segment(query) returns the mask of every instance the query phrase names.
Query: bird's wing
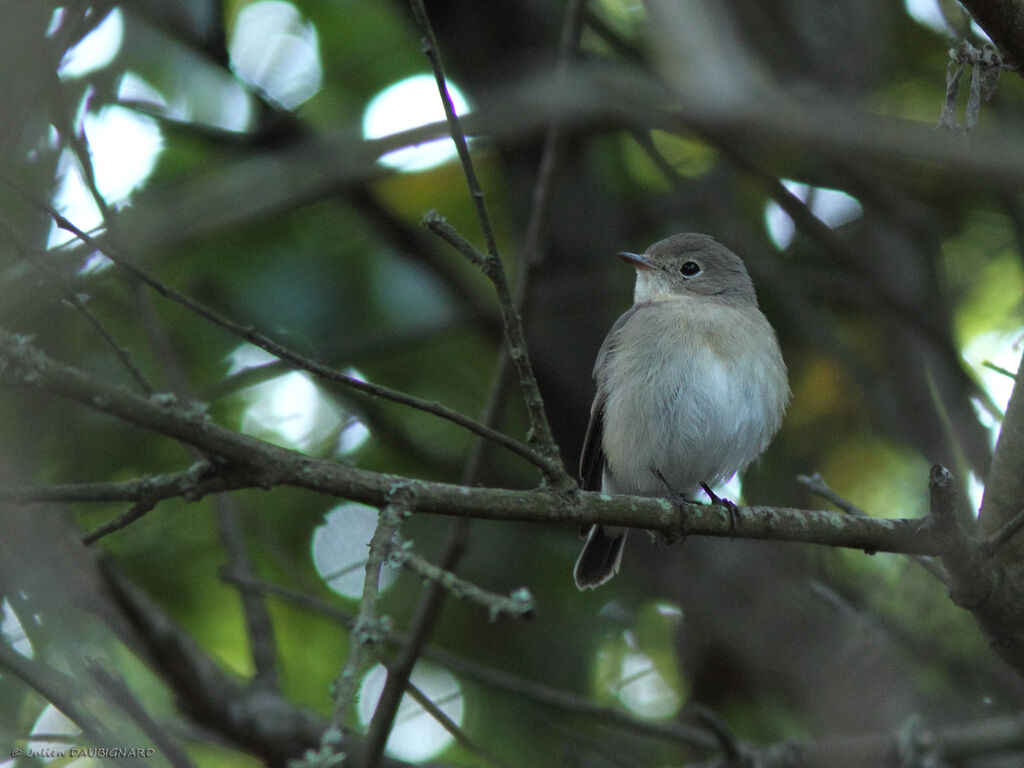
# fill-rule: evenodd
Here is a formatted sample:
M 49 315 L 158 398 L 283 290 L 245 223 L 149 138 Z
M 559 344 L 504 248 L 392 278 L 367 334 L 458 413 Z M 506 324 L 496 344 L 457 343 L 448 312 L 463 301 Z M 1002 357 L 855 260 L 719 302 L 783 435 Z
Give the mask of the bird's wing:
M 580 464 L 579 474 L 583 490 L 600 490 L 604 465 L 603 438 L 603 413 L 605 397 L 600 390 L 594 400 L 584 441 Z
M 607 364 L 607 360 L 616 353 L 616 343 L 619 332 L 628 320 L 636 313 L 638 306 L 634 306 L 620 317 L 612 327 L 599 350 L 594 367 L 594 375 L 597 385 L 597 392 L 591 408 L 590 418 L 584 440 L 579 473 L 583 490 L 601 490 L 605 458 L 603 447 L 603 419 L 606 396 L 602 383 L 597 380 L 597 372 Z

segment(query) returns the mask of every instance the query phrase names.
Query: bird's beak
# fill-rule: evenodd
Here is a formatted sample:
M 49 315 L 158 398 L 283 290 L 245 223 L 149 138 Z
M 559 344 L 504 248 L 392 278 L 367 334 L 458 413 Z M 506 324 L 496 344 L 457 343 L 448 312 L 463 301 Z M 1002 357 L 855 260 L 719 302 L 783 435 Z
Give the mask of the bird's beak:
M 654 268 L 654 264 L 643 254 L 637 254 L 629 252 L 619 252 L 617 255 L 636 269 L 650 269 Z

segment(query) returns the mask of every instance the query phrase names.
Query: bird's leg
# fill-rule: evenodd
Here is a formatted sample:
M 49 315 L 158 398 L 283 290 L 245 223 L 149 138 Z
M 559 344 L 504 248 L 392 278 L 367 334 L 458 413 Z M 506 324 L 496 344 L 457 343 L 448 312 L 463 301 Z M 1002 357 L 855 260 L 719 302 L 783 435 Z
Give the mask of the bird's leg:
M 705 483 L 701 481 L 700 486 L 709 498 L 712 504 L 724 507 L 729 515 L 730 529 L 730 534 L 735 537 L 740 514 L 737 505 L 730 500 L 719 496 L 713 492 L 711 488 Z
M 674 536 L 661 532 L 662 536 L 670 543 L 674 543 L 685 539 L 688 531 L 688 524 L 687 520 L 688 510 L 687 504 L 693 503 L 688 500 L 670 484 L 659 469 L 651 466 L 650 470 L 655 477 L 662 485 L 666 494 L 666 498 L 680 511 L 680 523 L 678 531 Z

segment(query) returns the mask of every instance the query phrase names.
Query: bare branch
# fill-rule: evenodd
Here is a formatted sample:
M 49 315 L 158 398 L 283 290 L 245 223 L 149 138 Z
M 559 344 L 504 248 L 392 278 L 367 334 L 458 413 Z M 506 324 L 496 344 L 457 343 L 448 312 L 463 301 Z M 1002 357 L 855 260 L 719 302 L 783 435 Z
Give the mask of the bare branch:
M 486 749 L 469 737 L 467 733 L 461 728 L 437 705 L 416 686 L 410 682 L 407 686 L 407 693 L 439 724 L 464 748 L 481 758 L 487 763 L 498 768 L 510 768 L 509 764 L 502 760 L 491 751 Z
M 824 479 L 818 472 L 811 475 L 797 475 L 796 480 L 816 495 L 830 502 L 844 513 L 861 516 L 868 514 L 848 500 L 841 496 L 828 486 Z
M 433 31 L 422 0 L 410 0 L 410 6 L 415 20 L 420 32 L 422 50 L 430 62 L 444 111 L 450 135 L 455 145 L 475 210 L 484 235 L 488 254 L 497 261 L 498 250 L 493 230 L 484 202 L 482 190 L 477 179 L 462 126 L 447 88 L 446 79 Z
M 582 492 L 569 496 L 542 489 L 531 491 L 479 488 L 403 478 L 318 459 L 229 430 L 210 421 L 203 412 L 160 396 L 145 398 L 48 358 L 26 339 L 0 330 L 0 384 L 19 384 L 50 392 L 196 447 L 250 473 L 248 484 L 233 478 L 224 481 L 234 487 L 296 486 L 381 507 L 388 503 L 389 492 L 397 483 L 409 486 L 413 507 L 417 512 L 484 519 L 622 525 L 672 533 L 683 525 L 683 512 L 665 499 Z M 718 507 L 693 503 L 684 507 L 687 534 L 792 541 L 867 550 L 936 555 L 944 552 L 942 541 L 919 520 L 878 519 L 813 510 L 758 506 L 740 507 L 735 529 L 727 513 Z M 13 501 L 26 502 L 38 497 L 54 498 L 53 492 L 14 488 L 5 493 Z M 106 483 L 101 489 L 126 498 L 128 487 Z M 94 501 L 101 495 L 87 491 L 88 486 L 71 486 Z M 182 480 L 161 478 L 158 486 L 166 490 Z M 60 491 L 67 498 L 69 486 Z
M 0 222 L 0 227 L 11 240 L 23 258 L 30 258 L 53 280 L 59 282 L 62 288 L 64 300 L 79 313 L 95 329 L 123 366 L 146 394 L 153 394 L 154 388 L 140 368 L 135 363 L 130 351 L 120 344 L 113 335 L 75 292 L 62 273 L 51 264 L 47 256 L 33 251 L 24 245 L 13 228 L 5 222 Z
M 979 530 L 982 535 L 993 535 L 1016 515 L 1020 508 L 1020 501 L 1024 496 L 1024 475 L 1020 472 L 1024 463 L 1024 388 L 1020 385 L 1024 377 L 1024 358 L 1022 358 L 995 449 L 989 474 L 986 480 L 984 497 L 979 514 Z M 1015 542 L 1012 546 L 1000 549 L 1000 559 L 1019 560 L 1024 546 Z
M 548 472 L 545 479 L 561 491 L 569 491 L 577 486 L 562 466 L 544 409 L 543 403 L 528 355 L 520 315 L 507 280 L 483 197 L 483 193 L 477 180 L 465 136 L 448 91 L 444 72 L 431 25 L 422 0 L 410 0 L 410 6 L 421 35 L 422 50 L 430 62 L 444 109 L 451 137 L 455 144 L 479 222 L 483 231 L 488 255 L 478 259 L 467 242 L 463 241 L 470 248 L 456 247 L 480 267 L 495 286 L 503 317 L 509 354 L 518 371 L 520 385 L 530 422 L 528 440 L 550 464 L 559 468 L 554 472 Z M 425 222 L 436 234 L 441 233 L 430 224 L 443 225 L 436 213 L 425 216 Z M 462 240 L 450 226 L 448 235 L 441 235 L 449 242 L 455 245 L 455 238 Z
M 532 195 L 530 214 L 527 220 L 526 233 L 516 280 L 516 290 L 521 304 L 525 295 L 527 279 L 531 266 L 542 263 L 544 255 L 541 249 L 541 237 L 546 222 L 549 194 L 560 151 L 560 144 L 563 131 L 561 116 L 553 116 L 545 134 L 537 176 Z M 569 61 L 579 45 L 583 19 L 587 12 L 587 0 L 571 0 L 567 3 L 562 25 L 555 78 L 564 79 L 568 71 Z
M 132 523 L 142 518 L 155 507 L 156 501 L 146 500 L 136 501 L 127 511 L 116 518 L 99 526 L 92 531 L 82 536 L 82 543 L 89 545 L 110 534 L 123 529 Z
M 1024 509 L 1004 525 L 1000 530 L 981 542 L 981 545 L 987 556 L 993 556 L 1002 546 L 1016 535 L 1024 526 Z
M 406 542 L 392 552 L 392 560 L 402 567 L 414 573 L 423 579 L 437 582 L 456 597 L 468 599 L 486 608 L 491 622 L 504 614 L 512 618 L 529 618 L 535 609 L 535 599 L 525 587 L 514 590 L 509 596 L 490 592 L 431 563 L 421 556 L 416 554 L 409 548 L 410 542 Z
M 378 397 L 427 412 L 456 424 L 481 437 L 491 440 L 529 461 L 549 476 L 556 476 L 560 466 L 558 462 L 515 440 L 491 428 L 485 426 L 441 404 L 368 382 L 336 370 L 297 353 L 260 333 L 251 326 L 243 326 L 227 318 L 156 279 L 124 257 L 111 249 L 101 245 L 89 235 L 77 227 L 49 205 L 26 194 L 27 199 L 49 215 L 59 227 L 71 232 L 83 242 L 100 251 L 120 267 L 151 287 L 164 297 L 181 305 L 210 322 L 284 360 L 323 379 L 341 384 L 373 397 Z
M 147 476 L 134 480 L 122 482 L 88 483 L 14 487 L 0 485 L 0 501 L 22 504 L 41 502 L 139 502 L 147 500 L 154 503 L 167 498 L 179 497 L 189 502 L 198 501 L 208 494 L 243 488 L 254 487 L 254 478 L 232 468 L 217 469 L 204 460 L 182 472 L 155 476 Z

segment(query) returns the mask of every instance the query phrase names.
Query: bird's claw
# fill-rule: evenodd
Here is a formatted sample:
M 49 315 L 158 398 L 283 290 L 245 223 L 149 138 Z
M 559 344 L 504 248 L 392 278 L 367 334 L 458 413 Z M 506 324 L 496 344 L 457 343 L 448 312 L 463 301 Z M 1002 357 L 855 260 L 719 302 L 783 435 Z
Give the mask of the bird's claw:
M 713 505 L 724 507 L 729 517 L 730 529 L 730 535 L 736 536 L 740 514 L 738 507 L 734 502 L 726 498 L 720 497 L 712 491 L 712 489 L 703 481 L 700 485 L 702 489 L 707 495 Z

